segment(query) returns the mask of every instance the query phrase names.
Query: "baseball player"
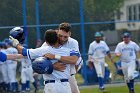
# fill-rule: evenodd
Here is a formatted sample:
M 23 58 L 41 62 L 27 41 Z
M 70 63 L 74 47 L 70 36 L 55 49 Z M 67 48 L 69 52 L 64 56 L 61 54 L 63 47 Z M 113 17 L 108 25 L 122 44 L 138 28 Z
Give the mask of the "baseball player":
M 10 85 L 10 91 L 15 92 L 17 91 L 17 86 L 18 84 L 16 78 L 16 71 L 17 65 L 17 61 L 12 60 L 8 60 L 6 61 L 8 73 L 8 77 Z M 5 42 L 7 47 L 6 52 L 9 54 L 18 54 L 18 52 L 16 48 L 12 47 L 12 43 L 9 39 L 5 39 Z
M 3 80 L 4 82 L 2 88 L 3 86 L 4 91 L 8 91 L 6 92 L 10 91 L 10 86 L 8 74 L 7 63 L 5 59 L 4 63 L 1 63 L 2 65 L 2 69 L 1 69 Z M 6 54 L 7 54 L 6 49 L 6 45 L 3 41 L 2 43 L 1 52 L 5 53 Z M 2 55 L 1 58 L 4 58 Z M 2 62 L 2 60 L 0 61 Z
M 88 56 L 88 61 L 94 62 L 93 63 L 94 65 L 97 73 L 99 85 L 99 88 L 103 93 L 106 92 L 104 88 L 104 81 L 103 83 L 104 79 L 105 67 L 104 63 L 105 65 L 105 56 L 108 55 L 108 56 L 111 60 L 112 63 L 113 61 L 111 57 L 109 48 L 105 42 L 105 41 L 100 40 L 102 39 L 102 36 L 100 32 L 96 32 L 94 36 L 95 37 L 95 41 L 92 42 L 89 47 Z
M 76 64 L 76 60 L 77 62 L 79 55 L 80 57 L 79 52 L 74 51 L 74 50 L 72 51 L 69 49 L 59 45 L 58 40 L 57 34 L 56 31 L 50 30 L 51 31 L 46 31 L 45 36 L 46 43 L 50 45 L 48 46 L 35 49 L 26 49 L 22 47 L 21 46 L 16 39 L 12 38 L 11 39 L 12 43 L 13 41 L 13 46 L 15 46 L 24 56 L 28 56 L 28 58 L 32 59 L 36 59 L 34 58 L 39 57 L 45 55 L 43 54 L 50 53 L 55 55 L 55 59 L 58 59 L 56 60 L 52 60 L 52 63 L 54 63 L 61 59 L 63 64 L 66 64 L 66 69 L 62 72 L 54 70 L 52 74 L 48 75 L 50 74 L 44 74 L 43 79 L 44 77 L 45 83 L 45 87 L 44 92 L 46 93 L 50 92 L 48 93 L 71 93 L 71 89 L 69 84 L 68 79 L 70 76 L 70 64 Z M 65 58 L 70 56 L 71 57 L 73 57 L 73 61 L 71 62 L 65 61 L 64 57 Z
M 71 30 L 70 32 L 71 26 L 69 23 L 63 22 L 65 23 L 61 23 L 59 26 L 59 30 L 58 28 L 57 32 L 59 40 L 59 44 L 64 45 L 62 46 L 70 49 L 73 49 L 79 52 L 79 48 L 78 41 L 70 37 L 71 35 Z M 69 82 L 71 87 L 72 93 L 80 93 L 79 89 L 78 88 L 77 82 L 75 78 L 76 70 L 77 67 L 78 69 L 78 66 L 82 65 L 82 58 L 79 58 L 79 60 L 76 65 L 76 68 L 75 65 L 71 65 L 71 77 L 70 75 Z M 46 53 L 46 57 L 50 58 L 54 55 L 47 54 Z M 41 46 L 47 46 L 47 44 L 45 43 Z M 72 60 L 71 58 L 70 60 Z
M 33 72 L 32 65 L 31 61 L 27 58 L 22 58 L 21 61 L 22 66 L 21 73 L 21 84 L 22 82 L 21 91 L 23 92 L 27 90 L 29 91 L 30 89 L 29 85 L 27 88 L 26 84 L 30 85 L 28 84 L 30 80 L 31 81 L 36 89 L 37 89 L 37 85 L 33 77 Z
M 123 41 L 119 43 L 118 44 L 116 47 L 115 52 L 116 56 L 120 58 L 122 68 L 123 74 L 129 90 L 129 93 L 135 93 L 134 90 L 134 75 L 133 77 L 136 67 L 136 53 L 139 52 L 140 54 L 140 48 L 135 42 L 131 41 L 131 38 L 130 33 L 126 32 L 123 34 Z
M 4 66 L 6 66 L 5 62 L 3 63 L 4 62 L 0 62 L 0 91 L 6 90 L 5 89 L 5 84 L 6 80 L 3 78 L 7 78 L 5 77 L 4 77 L 6 73 L 4 73 L 6 69 L 6 67 Z M 6 52 L 6 50 L 4 46 L 5 46 L 5 43 L 4 42 L 0 42 L 0 51 L 4 52 L 5 54 Z
M 25 92 L 26 90 L 29 91 L 30 89 L 30 85 L 29 87 L 30 83 L 30 80 L 32 82 L 34 87 L 36 88 L 34 89 L 37 89 L 37 85 L 33 76 L 33 72 L 31 60 L 27 58 L 23 58 L 19 61 L 21 61 L 21 66 L 22 64 L 21 69 L 21 84 L 22 82 L 21 88 L 21 92 Z M 25 44 L 22 45 L 26 48 L 27 48 L 27 45 Z

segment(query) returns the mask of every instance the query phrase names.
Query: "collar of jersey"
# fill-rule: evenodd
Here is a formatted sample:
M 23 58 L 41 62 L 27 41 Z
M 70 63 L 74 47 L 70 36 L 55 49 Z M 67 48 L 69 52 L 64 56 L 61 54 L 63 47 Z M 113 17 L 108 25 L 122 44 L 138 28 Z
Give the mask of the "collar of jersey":
M 61 44 L 59 47 L 55 47 L 51 46 L 52 48 L 59 49 L 63 46 Z

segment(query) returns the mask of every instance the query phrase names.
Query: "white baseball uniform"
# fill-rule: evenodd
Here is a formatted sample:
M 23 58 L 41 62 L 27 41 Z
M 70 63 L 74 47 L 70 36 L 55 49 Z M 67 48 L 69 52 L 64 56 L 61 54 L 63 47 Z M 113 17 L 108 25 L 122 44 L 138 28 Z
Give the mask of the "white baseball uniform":
M 88 54 L 91 55 L 92 60 L 94 64 L 98 77 L 100 77 L 104 78 L 105 68 L 104 63 L 105 65 L 105 60 L 106 52 L 109 51 L 109 48 L 105 42 L 106 41 L 101 41 L 98 43 L 95 41 L 94 41 L 90 44 Z
M 125 80 L 129 82 L 129 80 L 134 79 L 133 76 L 134 71 L 135 73 L 136 65 L 136 61 L 135 63 L 136 59 L 136 52 L 140 51 L 140 48 L 135 42 L 131 41 L 127 44 L 123 43 L 125 42 L 120 42 L 117 46 L 115 50 L 115 53 L 119 53 L 122 55 L 120 56 L 121 64 Z
M 6 63 L 7 63 L 8 75 L 10 83 L 15 82 L 17 82 L 16 77 L 16 71 L 17 65 L 17 61 L 11 60 L 7 60 Z M 16 48 L 12 47 L 8 48 L 7 48 L 6 52 L 8 53 L 6 54 L 18 54 L 18 52 Z
M 71 76 L 69 78 L 69 82 L 71 87 L 72 93 L 80 93 L 77 83 L 77 82 L 75 78 L 76 71 L 75 66 L 76 65 L 69 65 L 71 66 L 70 70 Z M 63 47 L 70 48 L 68 49 L 73 49 L 79 52 L 79 48 L 78 41 L 70 37 L 69 37 L 67 42 L 64 44 L 63 43 Z M 82 62 L 82 58 L 80 57 L 76 64 L 77 66 L 81 66 L 83 63 Z M 43 43 L 42 47 L 44 46 L 48 46 L 47 45 L 46 43 Z
M 25 84 L 27 80 L 28 81 L 34 82 L 35 81 L 33 77 L 33 72 L 31 60 L 27 58 L 22 58 L 21 61 L 22 68 L 21 71 L 21 81 L 24 85 Z
M 67 65 L 65 70 L 63 71 L 65 72 L 61 72 L 59 71 L 53 70 L 53 73 L 51 74 L 44 74 L 43 77 L 46 82 L 44 90 L 44 93 L 72 93 L 71 90 L 70 85 L 68 81 L 68 79 L 70 76 L 70 64 L 65 64 Z M 38 57 L 42 56 L 47 53 L 56 54 L 62 56 L 70 56 L 71 52 L 72 52 L 71 49 L 65 48 L 61 46 L 57 48 L 55 48 L 51 46 L 44 46 L 46 47 L 42 47 L 35 49 L 28 49 L 27 52 L 28 58 L 33 59 L 37 58 Z M 59 60 L 52 60 L 52 63 L 54 63 L 58 61 Z

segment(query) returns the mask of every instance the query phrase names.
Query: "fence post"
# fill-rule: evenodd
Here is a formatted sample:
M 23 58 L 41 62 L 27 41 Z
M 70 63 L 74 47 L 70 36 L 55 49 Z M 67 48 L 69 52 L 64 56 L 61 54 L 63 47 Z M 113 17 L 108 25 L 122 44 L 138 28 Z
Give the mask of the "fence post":
M 37 40 L 40 40 L 40 27 L 39 24 L 40 26 L 39 19 L 39 6 L 38 2 L 39 4 L 38 0 L 35 0 L 35 5 L 36 17 L 36 32 Z
M 87 78 L 86 65 L 86 55 L 85 57 L 86 51 L 85 42 L 85 38 L 84 25 L 84 20 L 83 7 L 83 0 L 80 0 L 80 24 L 81 28 L 80 26 L 81 30 L 80 28 L 82 40 L 82 56 L 83 60 L 84 68 L 83 68 L 85 73 L 84 74 L 84 80 L 85 78 L 84 83 L 87 84 Z
M 25 38 L 25 42 L 28 46 L 28 37 L 27 28 L 27 24 L 26 11 L 26 0 L 22 0 L 22 7 L 23 19 L 23 28 L 25 32 L 26 40 Z

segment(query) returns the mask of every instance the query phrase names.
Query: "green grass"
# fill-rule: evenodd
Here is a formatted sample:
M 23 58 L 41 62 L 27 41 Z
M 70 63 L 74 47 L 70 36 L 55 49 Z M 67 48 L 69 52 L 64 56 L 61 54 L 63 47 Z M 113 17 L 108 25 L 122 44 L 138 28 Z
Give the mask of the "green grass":
M 108 93 L 129 93 L 127 87 L 125 86 L 116 86 L 118 87 L 114 86 L 116 87 L 108 87 L 106 88 L 107 92 Z M 88 88 L 80 89 L 80 93 L 101 93 L 98 88 L 96 88 L 92 87 L 94 88 Z M 136 85 L 135 88 L 135 93 L 140 93 L 140 85 Z
M 110 60 L 107 56 L 105 59 L 105 60 L 108 65 L 108 67 L 110 71 L 112 74 L 112 79 L 111 77 L 112 82 L 115 81 L 124 81 L 122 76 L 114 74 L 116 73 L 116 71 L 115 67 L 113 63 L 112 64 Z M 83 78 L 80 74 L 76 74 L 76 79 L 78 83 L 78 85 L 85 83 L 84 82 Z M 113 57 L 113 59 L 115 62 L 118 61 L 118 58 L 114 57 L 114 55 L 112 55 Z
M 107 87 L 107 89 L 106 87 L 107 93 L 129 93 L 128 90 L 129 89 L 125 86 L 115 86 L 113 87 L 112 85 L 111 87 Z M 96 89 L 93 85 L 93 87 L 85 88 L 80 89 L 80 93 L 101 93 L 97 87 Z M 136 84 L 135 87 L 135 93 L 140 93 L 140 84 Z M 43 89 L 38 92 L 36 93 L 43 93 Z

